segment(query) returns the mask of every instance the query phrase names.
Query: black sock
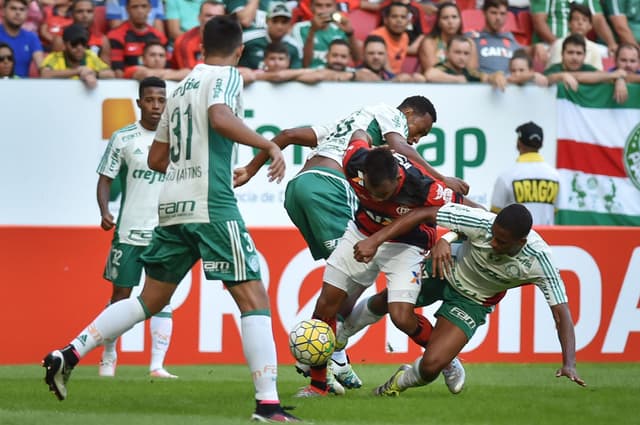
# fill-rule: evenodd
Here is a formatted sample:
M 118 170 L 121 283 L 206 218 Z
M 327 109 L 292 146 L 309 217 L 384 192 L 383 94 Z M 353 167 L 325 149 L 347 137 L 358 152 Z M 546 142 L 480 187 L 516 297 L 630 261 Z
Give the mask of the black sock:
M 261 401 L 260 400 L 256 400 L 256 413 L 261 414 L 268 415 L 273 413 L 280 412 L 282 409 L 279 403 L 261 403 Z
M 327 383 L 314 380 L 311 380 L 311 385 L 323 391 L 327 391 Z
M 61 350 L 66 365 L 71 368 L 75 367 L 79 362 L 79 358 L 76 351 L 75 347 L 71 344 L 68 345 Z

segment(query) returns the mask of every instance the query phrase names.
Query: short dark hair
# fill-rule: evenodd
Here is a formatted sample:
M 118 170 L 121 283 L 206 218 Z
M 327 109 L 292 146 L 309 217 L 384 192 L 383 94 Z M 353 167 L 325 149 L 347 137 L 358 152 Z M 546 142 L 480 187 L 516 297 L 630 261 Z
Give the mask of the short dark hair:
M 562 44 L 562 52 L 564 52 L 567 46 L 571 44 L 575 45 L 582 46 L 584 52 L 585 51 L 586 53 L 586 44 L 585 37 L 580 34 L 575 33 L 568 35 L 565 39 Z
M 423 96 L 417 95 L 408 97 L 399 105 L 397 109 L 401 110 L 405 108 L 410 108 L 417 113 L 421 115 L 429 114 L 431 117 L 434 124 L 437 120 L 437 115 L 436 110 L 434 106 L 430 100 Z
M 619 57 L 619 55 L 622 49 L 626 49 L 635 50 L 638 54 L 640 57 L 640 48 L 636 45 L 628 43 L 620 43 L 617 49 L 616 50 L 614 59 L 617 61 Z
M 363 165 L 363 171 L 367 176 L 367 180 L 372 186 L 377 187 L 381 185 L 385 181 L 391 181 L 396 179 L 398 174 L 398 164 L 391 150 L 386 147 L 379 147 L 369 151 Z
M 409 13 L 411 13 L 410 9 L 408 5 L 409 4 L 405 4 L 398 1 L 395 1 L 390 4 L 384 8 L 382 10 L 382 17 L 386 18 L 390 16 L 390 12 L 392 7 L 402 7 L 406 9 Z
M 367 45 L 371 43 L 381 43 L 385 45 L 385 49 L 387 47 L 384 38 L 378 35 L 368 35 L 365 39 L 363 44 L 363 48 L 366 48 Z
M 162 47 L 165 51 L 165 53 L 167 49 L 166 48 L 159 40 L 155 39 L 152 39 L 146 43 L 143 49 L 143 54 L 146 54 L 149 48 L 153 47 L 154 46 L 158 46 Z
M 513 60 L 518 59 L 522 59 L 526 60 L 527 63 L 529 68 L 533 68 L 531 67 L 533 66 L 531 57 L 527 54 L 526 50 L 522 48 L 521 48 L 514 51 L 511 58 L 509 62 L 511 63 Z
M 519 239 L 526 237 L 530 232 L 532 225 L 532 216 L 528 209 L 523 204 L 510 204 L 500 211 L 493 222 L 509 232 L 514 238 Z
M 11 1 L 15 1 L 20 3 L 27 7 L 28 9 L 29 5 L 29 0 L 5 0 L 4 4 L 4 8 L 6 8 L 7 7 L 9 2 Z
M 501 6 L 505 6 L 503 7 L 508 8 L 508 0 L 485 0 L 482 9 L 485 13 L 491 7 L 499 8 Z
M 340 38 L 330 41 L 327 51 L 331 50 L 332 47 L 338 45 L 344 46 L 348 48 L 351 53 L 351 47 L 349 43 L 344 39 Z
M 139 86 L 139 99 L 142 99 L 144 96 L 144 89 L 148 87 L 155 87 L 162 88 L 166 89 L 166 85 L 165 81 L 157 77 L 151 77 L 144 78 L 140 83 Z
M 444 9 L 449 8 L 449 7 L 453 8 L 458 12 L 458 16 L 460 16 L 461 24 L 456 34 L 462 34 L 462 27 L 463 27 L 461 14 L 460 9 L 455 3 L 448 0 L 437 4 L 437 10 L 436 15 L 433 26 L 431 30 L 428 35 L 430 37 L 437 38 L 441 36 L 442 30 L 439 26 L 440 17 Z
M 221 0 L 205 0 L 201 2 L 199 10 L 199 14 L 201 14 L 205 5 L 209 4 L 210 5 L 220 5 L 224 7 L 226 13 L 226 7 L 223 1 Z
M 446 49 L 448 51 L 453 43 L 454 42 L 459 42 L 468 43 L 472 48 L 476 48 L 473 46 L 475 46 L 474 42 L 468 37 L 464 35 L 460 34 L 456 34 L 447 42 Z
M 93 0 L 73 0 L 71 5 L 70 8 L 71 11 L 74 11 L 76 6 L 80 3 L 85 2 L 89 3 L 92 5 L 92 9 L 96 10 L 95 9 L 95 6 L 93 2 Z
M 222 15 L 211 18 L 205 25 L 202 38 L 203 47 L 205 55 L 228 56 L 232 54 L 236 49 L 242 45 L 242 29 L 236 18 L 228 15 Z
M 4 48 L 9 50 L 13 59 L 12 63 L 11 70 L 8 76 L 12 78 L 15 74 L 15 56 L 13 48 L 7 43 L 3 42 L 0 42 L 0 49 Z
M 264 51 L 264 57 L 266 57 L 269 53 L 273 53 L 284 54 L 288 57 L 290 57 L 290 54 L 286 44 L 282 42 L 270 42 L 266 47 Z
M 574 2 L 570 2 L 569 22 L 572 18 L 574 13 L 578 13 L 588 18 L 591 23 L 592 18 L 592 14 L 590 9 L 588 6 Z

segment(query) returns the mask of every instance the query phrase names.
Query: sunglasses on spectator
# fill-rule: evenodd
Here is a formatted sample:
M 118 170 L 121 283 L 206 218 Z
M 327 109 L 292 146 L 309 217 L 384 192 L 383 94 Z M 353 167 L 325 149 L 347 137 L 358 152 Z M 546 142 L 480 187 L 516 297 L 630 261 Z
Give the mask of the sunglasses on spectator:
M 13 62 L 14 60 L 13 56 L 11 55 L 2 55 L 4 56 L 0 56 L 0 62 L 8 61 L 9 62 Z
M 88 42 L 86 39 L 79 39 L 70 42 L 71 46 L 75 48 L 81 45 L 85 47 L 87 46 Z

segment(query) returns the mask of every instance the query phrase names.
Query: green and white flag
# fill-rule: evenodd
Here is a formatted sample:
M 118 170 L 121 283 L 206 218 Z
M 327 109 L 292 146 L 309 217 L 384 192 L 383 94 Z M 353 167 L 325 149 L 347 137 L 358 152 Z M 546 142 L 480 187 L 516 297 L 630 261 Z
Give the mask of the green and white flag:
M 558 85 L 557 114 L 557 165 L 561 178 L 560 200 L 558 206 L 557 224 L 578 225 L 617 225 L 640 226 L 640 84 L 629 84 L 629 100 L 623 105 L 616 104 L 612 97 L 613 91 L 612 83 L 595 85 L 581 85 L 577 93 Z

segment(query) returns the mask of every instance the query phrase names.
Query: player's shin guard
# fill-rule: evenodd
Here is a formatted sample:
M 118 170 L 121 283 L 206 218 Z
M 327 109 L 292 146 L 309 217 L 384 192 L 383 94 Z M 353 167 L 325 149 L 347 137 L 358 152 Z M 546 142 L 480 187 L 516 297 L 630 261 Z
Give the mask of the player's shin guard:
M 244 313 L 241 319 L 241 325 L 243 352 L 248 364 L 254 383 L 256 394 L 256 399 L 262 402 L 278 402 L 279 398 L 276 386 L 277 372 L 277 360 L 275 343 L 273 337 L 271 320 L 268 310 L 263 311 Z
M 413 341 L 417 344 L 422 347 L 426 347 L 429 340 L 432 332 L 433 326 L 428 319 L 421 315 L 415 314 L 418 322 L 418 326 L 415 332 L 410 336 Z

